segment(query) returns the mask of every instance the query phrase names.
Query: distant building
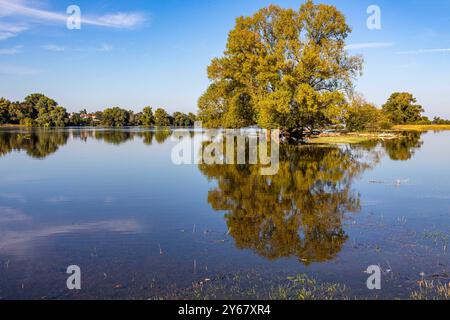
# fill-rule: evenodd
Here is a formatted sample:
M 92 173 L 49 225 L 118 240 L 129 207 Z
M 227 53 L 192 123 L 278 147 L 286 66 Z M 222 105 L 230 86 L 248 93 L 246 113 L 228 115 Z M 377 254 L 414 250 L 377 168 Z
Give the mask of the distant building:
M 80 117 L 83 119 L 91 119 L 96 120 L 97 118 L 95 114 L 80 114 Z

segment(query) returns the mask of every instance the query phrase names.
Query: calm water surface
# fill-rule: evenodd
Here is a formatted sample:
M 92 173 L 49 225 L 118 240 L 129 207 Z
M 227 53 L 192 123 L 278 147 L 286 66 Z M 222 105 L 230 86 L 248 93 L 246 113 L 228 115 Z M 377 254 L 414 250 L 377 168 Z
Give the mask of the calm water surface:
M 135 129 L 112 130 L 82 129 L 31 131 L 20 129 L 1 129 L 0 134 L 0 298 L 121 298 L 138 299 L 172 297 L 207 279 L 225 284 L 238 275 L 245 280 L 240 284 L 250 288 L 258 282 L 276 285 L 297 274 L 305 274 L 321 281 L 345 284 L 355 297 L 406 298 L 421 278 L 449 281 L 450 191 L 450 132 L 409 133 L 402 139 L 339 147 L 321 146 L 280 147 L 280 171 L 273 177 L 260 176 L 258 166 L 187 165 L 177 166 L 171 162 L 171 151 L 176 142 L 170 139 L 170 132 Z M 382 290 L 375 292 L 367 290 L 365 269 L 370 265 L 378 265 L 383 269 Z M 66 289 L 66 268 L 74 263 L 82 269 L 82 291 L 74 292 Z

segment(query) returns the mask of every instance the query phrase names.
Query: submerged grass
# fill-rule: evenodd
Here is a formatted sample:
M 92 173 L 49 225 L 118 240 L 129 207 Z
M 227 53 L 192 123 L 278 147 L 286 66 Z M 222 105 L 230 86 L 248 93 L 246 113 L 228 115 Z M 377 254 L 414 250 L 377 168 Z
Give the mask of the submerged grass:
M 303 274 L 276 280 L 263 279 L 259 274 L 233 274 L 220 276 L 213 279 L 205 279 L 196 283 L 189 287 L 181 290 L 176 290 L 168 294 L 150 298 L 158 300 L 230 300 L 324 300 L 346 300 L 350 299 L 348 290 L 344 285 L 329 283 L 321 283 L 315 279 Z
M 419 283 L 419 289 L 412 292 L 410 298 L 413 300 L 450 300 L 450 283 L 448 284 L 437 282 L 425 280 L 421 280 Z
M 424 239 L 431 240 L 435 245 L 442 244 L 446 246 L 449 243 L 450 237 L 447 233 L 440 231 L 424 231 L 423 235 Z
M 372 296 L 356 296 L 349 287 L 340 283 L 324 282 L 305 274 L 301 274 L 286 277 L 276 276 L 267 278 L 257 273 L 243 273 L 222 275 L 209 279 L 204 279 L 185 288 L 174 288 L 171 292 L 151 297 L 149 298 L 155 300 L 347 300 L 370 299 L 378 299 L 378 295 Z M 450 300 L 450 285 L 439 281 L 431 281 L 423 279 L 417 282 L 417 286 L 411 287 L 402 296 L 392 296 L 391 299 L 432 300 Z
M 276 280 L 272 280 L 264 279 L 257 274 L 233 275 L 222 276 L 214 279 L 206 279 L 194 284 L 190 287 L 159 297 L 153 297 L 153 299 L 188 300 L 229 300 L 227 299 L 238 300 L 346 300 L 350 299 L 348 290 L 345 285 L 321 282 L 315 279 L 303 274 Z
M 281 285 L 274 289 L 273 287 L 269 295 L 269 299 L 280 300 L 346 300 L 350 299 L 348 290 L 346 286 L 336 283 L 321 283 L 314 279 L 302 274 L 292 277 L 287 277 L 288 283 Z

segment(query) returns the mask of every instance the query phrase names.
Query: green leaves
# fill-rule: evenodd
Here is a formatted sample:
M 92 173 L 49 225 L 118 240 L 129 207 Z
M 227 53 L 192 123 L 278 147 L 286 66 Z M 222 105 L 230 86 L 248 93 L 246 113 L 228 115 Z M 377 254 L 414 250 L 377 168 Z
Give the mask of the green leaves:
M 155 121 L 155 119 L 152 108 L 150 107 L 145 107 L 142 112 L 142 113 L 140 117 L 140 121 L 141 125 L 146 126 L 150 126 L 154 125 Z
M 164 109 L 160 108 L 158 108 L 155 112 L 155 125 L 158 126 L 169 126 L 170 124 L 170 120 L 169 115 Z
M 339 107 L 343 104 L 344 92 L 351 90 L 353 78 L 362 70 L 362 58 L 348 56 L 344 49 L 344 41 L 350 31 L 343 15 L 335 7 L 326 5 L 314 5 L 312 1 L 308 1 L 297 11 L 273 5 L 262 9 L 249 17 L 239 17 L 234 28 L 229 35 L 224 57 L 213 59 L 208 69 L 208 75 L 212 83 L 199 101 L 199 116 L 206 126 L 236 127 L 256 124 L 265 128 L 298 129 L 321 126 L 335 121 L 341 112 Z
M 105 126 L 110 127 L 121 127 L 129 125 L 130 121 L 130 112 L 124 109 L 118 108 L 120 107 L 115 107 L 111 108 L 108 108 L 103 111 L 102 119 L 101 123 Z
M 382 107 L 384 111 L 390 119 L 394 124 L 398 124 L 413 123 L 421 120 L 424 110 L 421 105 L 416 104 L 417 101 L 411 93 L 404 92 L 400 93 L 397 92 L 392 94 L 386 103 Z

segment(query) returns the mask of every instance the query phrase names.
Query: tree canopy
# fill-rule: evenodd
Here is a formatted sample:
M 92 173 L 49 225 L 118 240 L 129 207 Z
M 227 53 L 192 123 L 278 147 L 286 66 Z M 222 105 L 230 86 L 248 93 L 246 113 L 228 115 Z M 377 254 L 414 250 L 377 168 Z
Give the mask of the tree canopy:
M 224 57 L 213 59 L 208 69 L 208 74 L 211 84 L 199 100 L 199 117 L 207 126 L 240 127 L 253 124 L 266 128 L 279 128 L 290 131 L 316 127 L 332 123 L 341 117 L 341 110 L 345 103 L 345 93 L 352 89 L 352 81 L 362 70 L 362 58 L 358 56 L 349 56 L 345 50 L 345 40 L 352 29 L 346 24 L 344 15 L 333 6 L 321 4 L 317 5 L 308 0 L 298 11 L 273 5 L 262 9 L 250 17 L 239 17 L 233 30 L 229 34 Z
M 69 124 L 69 116 L 65 108 L 61 106 L 54 100 L 45 96 L 45 95 L 38 93 L 28 95 L 22 102 L 11 102 L 3 98 L 0 99 L 0 123 L 15 124 L 27 125 L 28 126 L 35 125 L 43 127 L 63 127 Z
M 133 111 L 118 107 L 107 108 L 102 111 L 98 111 L 89 114 L 85 107 L 78 112 L 68 113 L 65 108 L 61 106 L 54 100 L 40 93 L 34 93 L 25 97 L 23 101 L 12 102 L 4 98 L 0 98 L 0 124 L 25 125 L 31 127 L 45 127 L 86 126 L 122 127 L 127 126 L 168 126 L 172 125 L 177 126 L 193 126 L 196 119 L 196 115 L 192 113 L 175 112 L 172 117 L 163 108 L 158 108 L 154 114 L 150 106 L 144 107 L 142 111 L 137 113 Z
M 145 107 L 142 112 L 140 119 L 141 124 L 144 126 L 151 126 L 155 123 L 155 119 L 152 108 L 150 107 Z
M 173 121 L 173 125 L 176 126 L 193 126 L 196 120 L 196 116 L 192 113 L 187 114 L 185 113 L 180 112 L 176 112 L 172 115 Z
M 108 108 L 103 111 L 102 121 L 102 125 L 109 127 L 120 127 L 128 125 L 130 121 L 130 112 L 124 109 L 122 109 L 118 107 L 114 107 L 112 108 Z
M 422 113 L 424 110 L 421 105 L 416 104 L 417 100 L 411 93 L 403 92 L 396 92 L 391 95 L 386 103 L 382 107 L 384 111 L 390 119 L 394 124 L 400 124 L 411 123 L 419 121 L 422 119 Z
M 168 113 L 163 109 L 162 108 L 158 108 L 155 112 L 155 125 L 158 126 L 169 126 L 170 124 L 170 117 Z
M 350 131 L 377 131 L 381 129 L 388 129 L 392 126 L 390 120 L 383 110 L 378 108 L 374 105 L 365 101 L 363 97 L 359 95 L 355 95 L 351 100 L 348 106 L 344 116 L 345 121 L 346 129 Z

